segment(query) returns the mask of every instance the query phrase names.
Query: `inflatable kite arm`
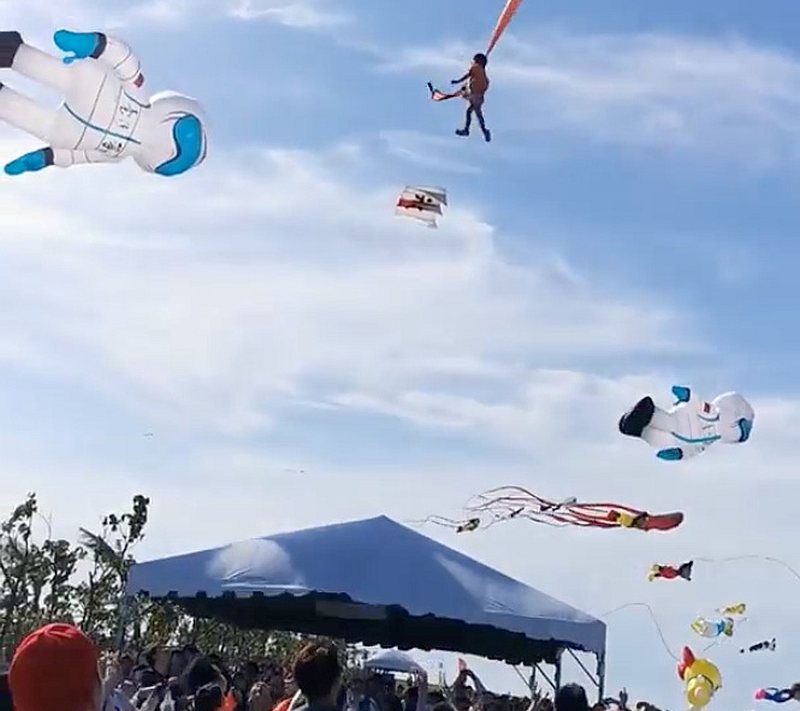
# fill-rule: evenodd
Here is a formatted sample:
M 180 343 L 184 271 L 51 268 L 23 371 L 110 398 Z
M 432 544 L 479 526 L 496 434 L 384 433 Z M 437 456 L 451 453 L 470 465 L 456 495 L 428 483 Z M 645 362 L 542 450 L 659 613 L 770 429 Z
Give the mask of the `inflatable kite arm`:
M 46 147 L 23 155 L 7 164 L 4 169 L 6 174 L 13 176 L 29 172 L 35 172 L 51 166 L 66 167 L 80 164 L 117 162 L 119 159 L 107 153 L 99 151 L 75 150 Z
M 95 150 L 51 149 L 53 156 L 53 165 L 64 168 L 76 165 L 95 163 L 114 163 L 119 161 L 119 158 L 111 154 Z
M 77 32 L 61 29 L 54 34 L 54 42 L 62 50 L 69 53 L 63 60 L 65 64 L 70 64 L 76 60 L 91 58 L 95 59 L 104 65 L 116 75 L 122 82 L 139 88 L 144 81 L 140 71 L 141 66 L 139 60 L 133 53 L 130 47 L 123 42 L 100 32 Z

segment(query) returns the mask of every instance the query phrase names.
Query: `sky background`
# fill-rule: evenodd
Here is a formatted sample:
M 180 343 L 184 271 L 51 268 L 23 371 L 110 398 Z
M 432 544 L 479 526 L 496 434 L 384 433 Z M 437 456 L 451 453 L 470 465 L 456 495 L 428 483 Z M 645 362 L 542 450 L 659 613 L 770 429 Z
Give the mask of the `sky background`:
M 463 105 L 430 103 L 424 86 L 457 77 L 489 37 L 502 0 L 408 0 L 396 4 L 358 0 L 156 0 L 152 2 L 9 0 L 0 3 L 5 24 L 44 49 L 57 27 L 113 30 L 135 47 L 152 91 L 171 88 L 200 98 L 208 112 L 210 142 L 208 162 L 192 174 L 167 182 L 126 164 L 0 178 L 0 472 L 5 510 L 35 489 L 59 534 L 71 537 L 141 492 L 152 498 L 152 516 L 141 559 L 302 527 L 384 513 L 402 522 L 458 513 L 468 496 L 494 486 L 518 483 L 549 497 L 614 500 L 653 511 L 684 510 L 687 522 L 671 535 L 552 529 L 519 522 L 463 538 L 432 526 L 425 533 L 594 615 L 633 601 L 650 603 L 674 652 L 693 640 L 689 621 L 726 603 L 746 600 L 752 612 L 735 639 L 711 653 L 725 679 L 715 707 L 748 711 L 755 688 L 796 682 L 798 580 L 769 562 L 697 564 L 694 582 L 647 583 L 649 565 L 744 554 L 770 555 L 799 565 L 795 442 L 800 403 L 797 383 L 800 150 L 800 8 L 795 0 L 735 1 L 527 0 L 490 60 L 486 116 L 495 141 L 456 138 Z M 690 463 L 661 463 L 645 444 L 618 435 L 617 417 L 646 392 L 667 406 L 671 383 L 689 384 L 708 397 L 735 388 L 755 403 L 754 436 L 745 447 L 718 446 Z M 609 616 L 609 686 L 673 709 L 681 706 L 681 685 L 645 611 L 634 608 Z M 405 183 L 445 184 L 451 205 L 436 232 L 393 216 L 393 200 Z M 4 162 L 38 146 L 36 140 L 2 126 L 0 152 Z M 477 665 L 489 684 L 521 691 L 516 675 L 497 664 Z M 778 636 L 777 653 L 740 657 L 739 646 Z M 59 98 L 5 75 L 1 80 L 55 105 Z

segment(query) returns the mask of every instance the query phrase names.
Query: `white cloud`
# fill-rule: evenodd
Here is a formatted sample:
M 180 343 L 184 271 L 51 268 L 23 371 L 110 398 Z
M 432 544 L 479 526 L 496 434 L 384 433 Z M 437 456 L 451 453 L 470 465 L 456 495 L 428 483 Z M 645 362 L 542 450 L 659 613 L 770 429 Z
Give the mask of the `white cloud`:
M 656 145 L 742 158 L 764 167 L 800 155 L 800 129 L 795 118 L 800 104 L 800 62 L 788 52 L 757 46 L 738 38 L 702 38 L 652 34 L 624 35 L 571 34 L 566 32 L 542 31 L 521 38 L 505 37 L 490 66 L 494 123 L 502 122 L 505 129 L 574 131 L 600 141 L 634 145 Z M 380 68 L 385 71 L 435 70 L 445 76 L 458 72 L 471 51 L 465 45 L 437 48 L 414 48 L 393 52 Z
M 55 369 L 66 377 L 90 383 L 155 416 L 235 432 L 257 431 L 269 425 L 276 406 L 299 399 L 345 400 L 355 392 L 363 400 L 414 403 L 412 419 L 430 405 L 419 389 L 446 378 L 508 385 L 517 377 L 522 385 L 543 363 L 622 354 L 693 350 L 695 342 L 665 339 L 676 317 L 668 308 L 597 292 L 564 277 L 563 261 L 544 255 L 528 266 L 511 265 L 495 247 L 492 229 L 470 211 L 453 206 L 436 235 L 392 215 L 396 186 L 366 186 L 358 151 L 350 148 L 315 157 L 303 152 L 265 151 L 255 160 L 236 155 L 232 164 L 212 161 L 195 176 L 169 183 L 137 174 L 135 166 L 100 168 L 67 174 L 57 171 L 10 181 L 0 197 L 8 238 L 0 247 L 4 263 L 0 295 L 16 309 L 0 317 L 6 362 L 23 369 Z M 30 290 L 31 279 L 48 284 L 47 290 Z M 45 194 L 48 211 L 45 222 L 39 218 Z M 3 154 L 23 149 L 5 144 Z M 456 410 L 470 402 L 456 398 Z M 451 397 L 445 388 L 436 397 Z

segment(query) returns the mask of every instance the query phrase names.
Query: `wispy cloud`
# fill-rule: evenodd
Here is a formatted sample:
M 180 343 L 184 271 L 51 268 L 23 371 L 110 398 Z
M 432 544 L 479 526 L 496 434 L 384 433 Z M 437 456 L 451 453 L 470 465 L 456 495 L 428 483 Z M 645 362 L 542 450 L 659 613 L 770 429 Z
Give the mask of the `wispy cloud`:
M 173 23 L 199 16 L 208 17 L 213 15 L 245 21 L 260 21 L 271 22 L 298 29 L 317 29 L 340 25 L 349 22 L 349 16 L 337 8 L 331 0 L 141 0 L 129 8 L 121 18 L 122 23 L 146 21 L 168 23 Z
M 198 18 L 228 18 L 245 21 L 265 21 L 299 29 L 321 29 L 350 22 L 350 16 L 339 8 L 334 0 L 132 0 L 122 11 L 109 3 L 96 0 L 78 0 L 65 9 L 64 4 L 45 0 L 5 0 L 1 5 L 7 18 L 17 18 L 26 28 L 36 22 L 49 28 L 62 26 L 116 28 L 143 23 L 172 24 Z
M 422 167 L 433 169 L 437 171 L 465 174 L 480 174 L 483 169 L 458 157 L 460 144 L 455 144 L 451 139 L 410 131 L 385 131 L 380 134 L 380 138 L 389 154 L 406 162 Z
M 3 243 L 2 298 L 17 307 L 2 320 L 7 363 L 23 369 L 46 363 L 68 377 L 93 384 L 154 413 L 240 432 L 268 427 L 273 409 L 288 398 L 324 399 L 351 392 L 396 401 L 432 378 L 473 377 L 562 358 L 572 362 L 610 355 L 694 348 L 665 338 L 676 316 L 666 308 L 636 304 L 563 280 L 563 260 L 544 256 L 528 266 L 511 265 L 496 248 L 491 228 L 475 213 L 452 207 L 434 240 L 428 231 L 392 215 L 397 186 L 359 184 L 360 153 L 352 148 L 315 156 L 299 151 L 266 151 L 256 160 L 243 154 L 237 166 L 217 162 L 193 177 L 169 183 L 138 175 L 134 166 L 81 171 L 80 182 L 58 171 L 8 182 L 0 200 L 10 238 Z M 49 224 L 32 220 L 44 190 L 49 197 Z M 114 205 L 139 205 L 141 210 L 120 214 Z M 91 195 L 102 187 L 107 198 L 99 206 Z M 30 290 L 30 283 L 48 283 L 48 290 Z M 328 384 L 322 393 L 308 390 L 320 381 Z M 466 362 L 476 371 L 468 376 L 462 371 Z
M 351 17 L 336 9 L 329 0 L 281 0 L 237 0 L 231 6 L 229 11 L 232 16 L 245 20 L 269 20 L 286 26 L 298 28 L 316 28 L 341 25 L 349 21 Z
M 800 106 L 800 61 L 787 51 L 755 45 L 739 38 L 702 38 L 652 34 L 624 35 L 573 34 L 556 31 L 544 31 L 519 39 L 508 36 L 490 66 L 495 105 L 503 104 L 501 121 L 508 128 L 582 133 L 595 140 L 633 145 L 656 145 L 742 158 L 764 166 L 787 159 L 795 160 L 800 153 L 800 124 L 795 120 Z M 437 48 L 411 48 L 392 52 L 379 67 L 384 71 L 434 70 L 446 75 L 459 70 L 470 50 L 465 46 L 454 45 Z

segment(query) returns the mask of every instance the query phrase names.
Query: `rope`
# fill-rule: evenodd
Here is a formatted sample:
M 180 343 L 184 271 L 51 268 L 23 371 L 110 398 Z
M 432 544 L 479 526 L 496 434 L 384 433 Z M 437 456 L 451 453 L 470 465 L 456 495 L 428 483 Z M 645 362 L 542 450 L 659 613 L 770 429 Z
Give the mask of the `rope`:
M 680 661 L 674 653 L 667 642 L 660 625 L 650 606 L 644 603 L 639 602 L 635 602 L 620 606 L 600 615 L 601 618 L 606 617 L 619 611 L 632 607 L 642 607 L 646 609 L 657 631 L 664 649 L 675 662 Z
M 800 572 L 782 560 L 768 556 L 750 554 L 724 558 L 695 558 L 695 561 L 707 563 L 724 563 L 741 561 L 746 560 L 762 560 L 780 565 L 790 572 L 793 576 L 800 580 Z

